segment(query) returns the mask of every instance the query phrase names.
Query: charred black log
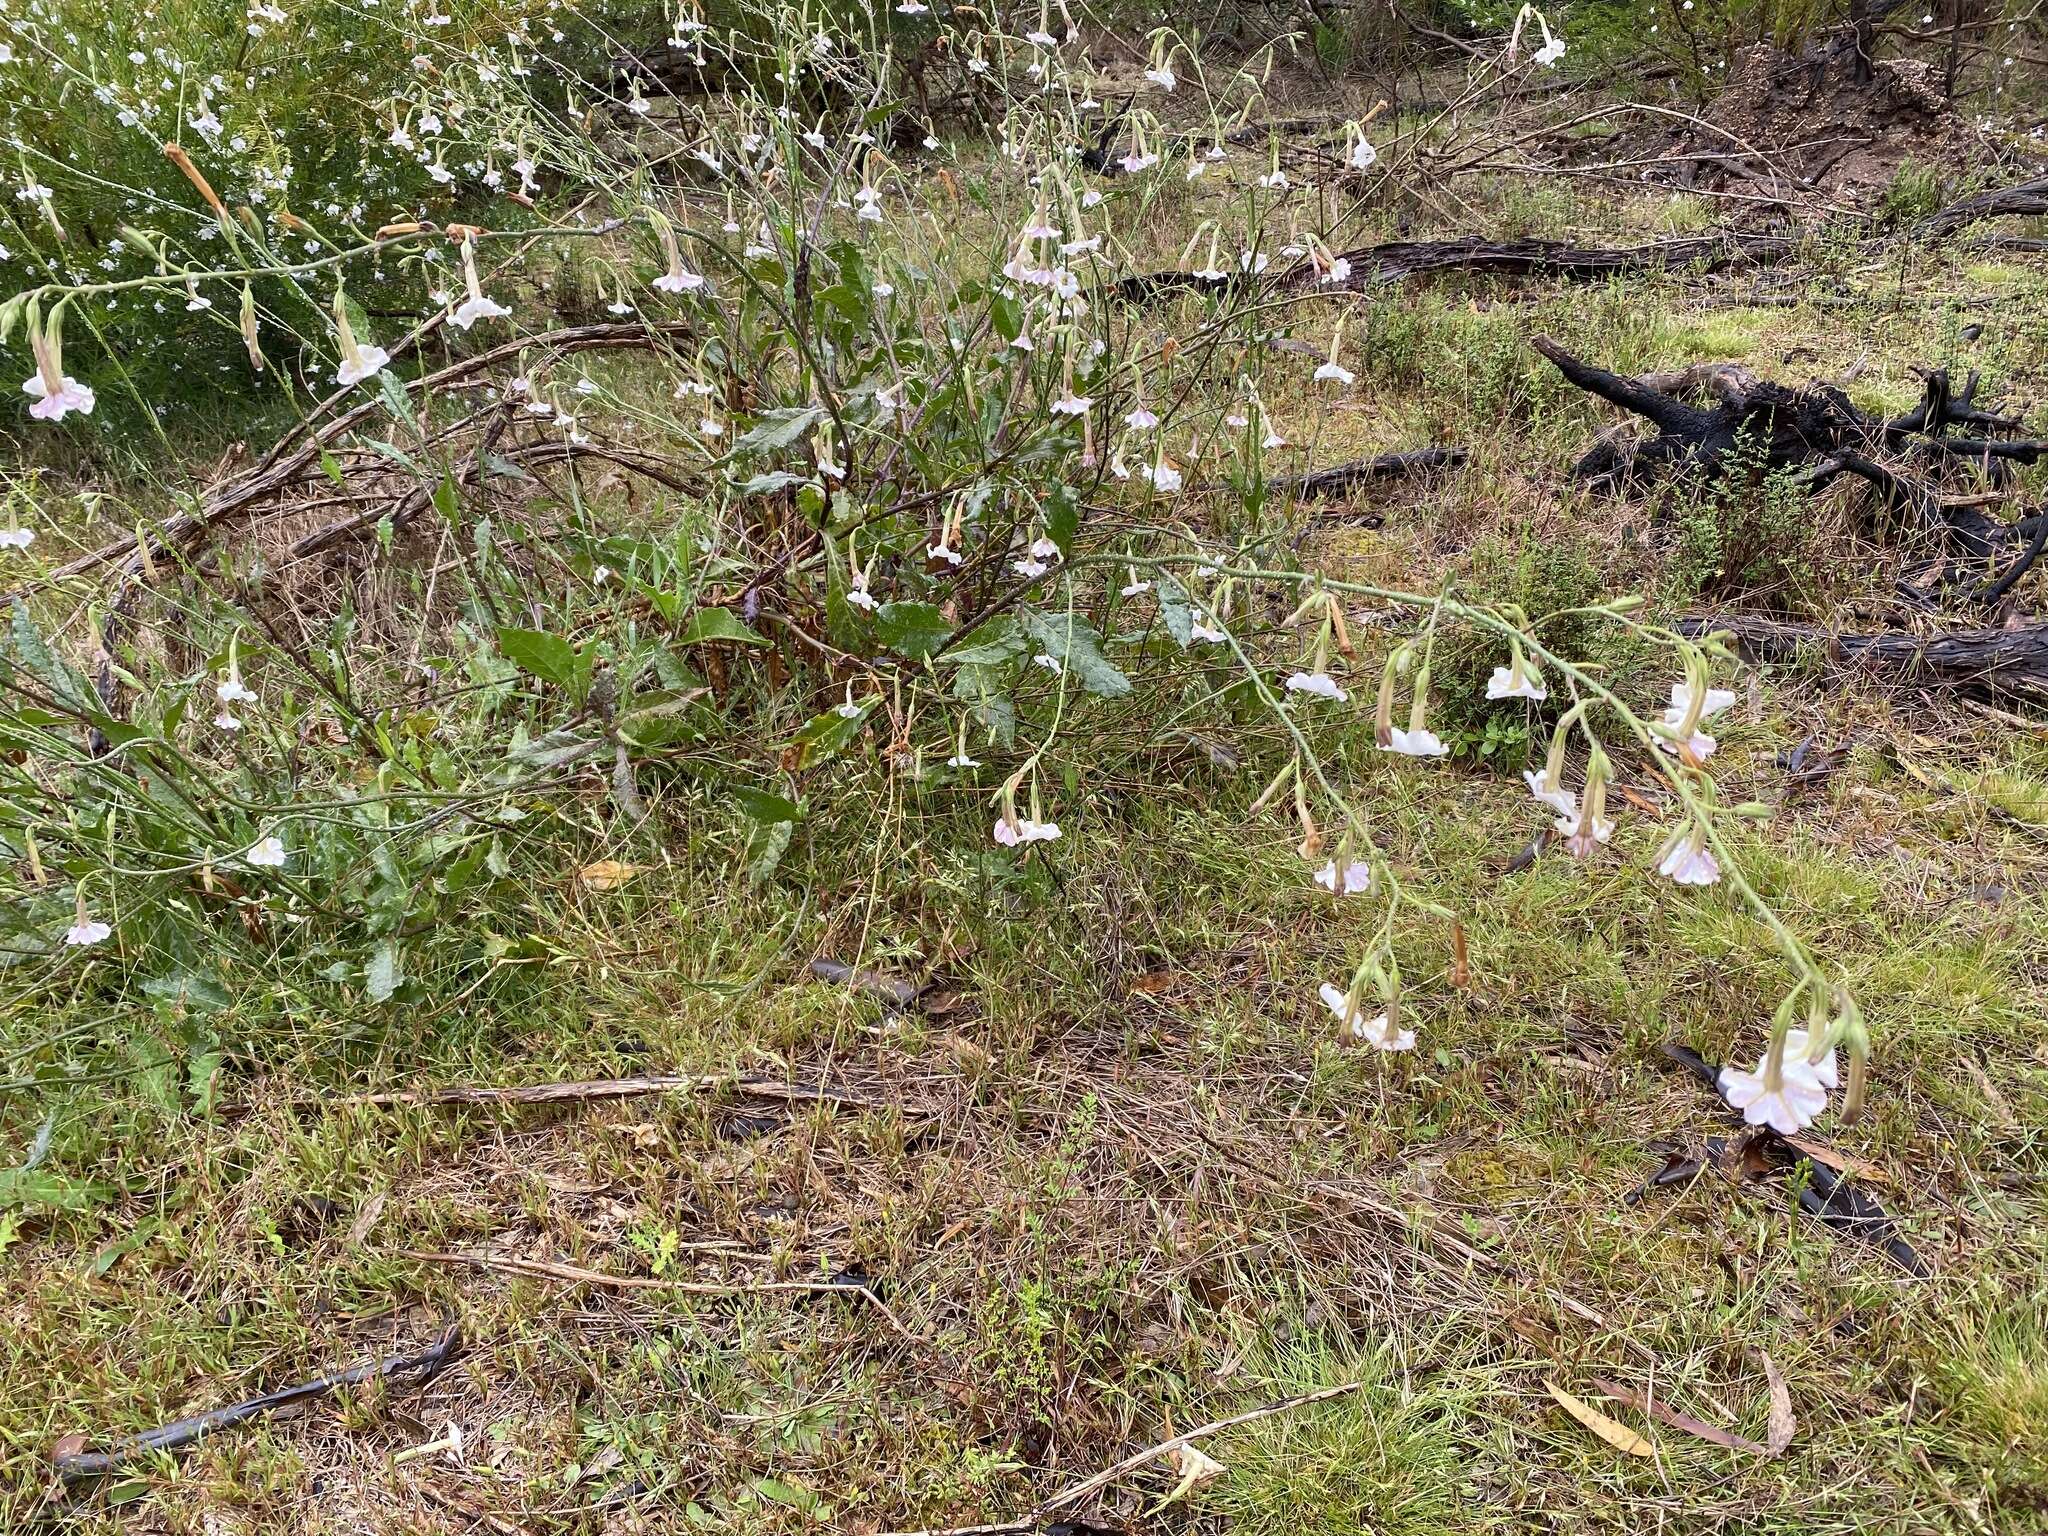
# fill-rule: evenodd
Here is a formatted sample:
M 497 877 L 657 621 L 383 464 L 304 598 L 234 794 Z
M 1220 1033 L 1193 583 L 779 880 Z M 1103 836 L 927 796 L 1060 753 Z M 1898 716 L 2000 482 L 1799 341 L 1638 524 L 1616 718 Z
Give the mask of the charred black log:
M 1425 449 L 1386 453 L 1370 459 L 1349 462 L 1301 476 L 1278 478 L 1268 481 L 1268 489 L 1309 499 L 1339 496 L 1360 486 L 1407 478 L 1432 471 L 1462 467 L 1470 456 L 1463 448 L 1433 447 Z
M 2033 462 L 2048 452 L 2048 442 L 1945 435 L 1951 426 L 1964 425 L 1984 434 L 2017 430 L 2020 421 L 1977 406 L 1975 373 L 1955 392 L 1945 371 L 1926 371 L 1922 399 L 1913 410 L 1894 418 L 1869 417 L 1832 386 L 1813 384 L 1797 390 L 1757 378 L 1736 364 L 1708 364 L 1676 373 L 1629 378 L 1583 362 L 1541 335 L 1531 343 L 1569 382 L 1652 424 L 1655 434 L 1641 441 L 1610 431 L 1581 459 L 1576 471 L 1582 479 L 1611 490 L 1646 482 L 1682 468 L 1708 479 L 1734 469 L 1746 474 L 1792 472 L 1803 486 L 1817 490 L 1846 475 L 1867 483 L 1884 515 L 1875 520 L 1881 531 L 1903 526 L 1925 537 L 1934 557 L 1901 583 L 1899 595 L 1920 607 L 1937 607 L 1960 591 L 1985 608 L 2004 599 L 2041 554 L 2032 546 L 2035 524 L 2010 525 L 1983 510 L 1981 495 L 1944 496 L 1940 476 L 1947 467 Z M 1910 451 L 1931 462 L 1932 478 L 1909 472 L 1886 459 Z M 2017 554 L 2019 558 L 1999 575 L 1997 565 Z
M 1656 270 L 1693 270 L 1708 274 L 1741 264 L 1768 264 L 1788 257 L 1796 247 L 1790 238 L 1772 235 L 1738 235 L 1679 239 L 1623 248 L 1576 247 L 1548 240 L 1493 241 L 1477 238 L 1436 241 L 1395 241 L 1340 253 L 1349 270 L 1340 282 L 1320 284 L 1313 265 L 1299 263 L 1270 280 L 1281 291 L 1321 287 L 1330 291 L 1358 291 L 1404 278 L 1469 273 L 1590 280 Z M 1125 302 L 1140 303 L 1187 291 L 1231 292 L 1266 280 L 1242 273 L 1217 277 L 1173 270 L 1125 277 L 1112 290 Z
M 2048 624 L 2008 628 L 1973 628 L 1928 636 L 1896 631 L 1856 634 L 1834 633 L 1820 626 L 1717 613 L 1686 618 L 1679 623 L 1679 632 L 1695 637 L 1717 632 L 1727 633 L 1747 660 L 1784 663 L 1807 655 L 1899 685 L 1934 685 L 1980 696 L 2012 699 L 2048 707 Z
M 1711 408 L 1697 406 L 1658 386 L 1667 380 L 1630 378 L 1580 361 L 1547 336 L 1537 336 L 1530 343 L 1574 385 L 1652 423 L 1658 434 L 1625 453 L 1614 443 L 1602 443 L 1577 466 L 1580 477 L 1610 486 L 1640 478 L 1652 478 L 1684 463 L 1710 474 L 1719 474 L 1723 459 L 1745 443 L 1769 470 L 1809 465 L 1817 458 L 1835 454 L 1845 442 L 1858 441 L 1872 424 L 1840 391 L 1825 386 L 1799 391 L 1743 374 L 1722 376 L 1718 403 Z
M 1912 226 L 1911 233 L 1924 239 L 1939 239 L 1980 220 L 2009 215 L 2034 216 L 2048 213 L 2048 176 L 1982 192 L 1964 198 L 1940 210 Z

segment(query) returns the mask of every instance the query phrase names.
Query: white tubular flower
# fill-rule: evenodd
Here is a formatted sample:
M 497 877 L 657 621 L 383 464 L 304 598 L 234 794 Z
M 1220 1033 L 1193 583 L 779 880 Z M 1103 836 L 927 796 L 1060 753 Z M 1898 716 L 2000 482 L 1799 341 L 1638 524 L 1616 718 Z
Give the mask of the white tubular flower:
M 1413 757 L 1439 757 L 1448 755 L 1449 749 L 1436 734 L 1427 729 L 1425 722 L 1430 669 L 1425 665 L 1417 672 L 1413 687 L 1409 723 L 1405 730 L 1391 726 L 1392 684 L 1395 669 L 1390 659 L 1383 678 L 1375 725 L 1376 738 L 1382 750 Z
M 74 924 L 65 932 L 63 943 L 70 947 L 88 947 L 101 943 L 111 936 L 112 930 L 109 924 L 92 918 L 88 913 L 82 888 L 75 892 L 75 911 Z
M 1392 1008 L 1370 1019 L 1365 1016 L 1355 991 L 1347 994 L 1331 983 L 1322 983 L 1318 995 L 1338 1021 L 1341 1036 L 1349 1042 L 1369 1045 L 1384 1051 L 1407 1051 L 1414 1049 L 1415 1037 L 1413 1030 L 1399 1028 L 1392 1018 Z
M 1508 665 L 1493 669 L 1486 690 L 1488 700 L 1516 698 L 1541 701 L 1547 698 L 1547 686 L 1539 669 L 1527 661 L 1518 641 L 1511 641 L 1511 657 Z
M 1702 683 L 1696 695 L 1693 681 L 1689 678 L 1672 684 L 1671 701 L 1660 722 L 1671 737 L 1655 736 L 1652 743 L 1660 749 L 1670 751 L 1677 747 L 1689 753 L 1696 762 L 1704 762 L 1716 748 L 1716 739 L 1698 729 L 1702 722 L 1722 712 L 1735 703 L 1737 695 L 1731 690 L 1707 688 Z
M 29 337 L 37 371 L 21 385 L 23 392 L 31 398 L 30 414 L 33 419 L 56 422 L 73 412 L 90 416 L 96 403 L 95 391 L 61 371 L 61 308 L 46 328 L 31 310 Z
M 338 284 L 333 307 L 341 361 L 336 374 L 336 383 L 346 389 L 378 375 L 389 362 L 389 352 L 375 345 L 364 346 L 359 343 L 348 317 L 342 289 Z
M 1361 124 L 1352 123 L 1349 130 L 1351 142 L 1346 161 L 1353 170 L 1363 172 L 1371 169 L 1377 162 L 1377 152 L 1367 137 Z
M 1717 883 L 1722 875 L 1713 851 L 1706 845 L 1704 829 L 1695 821 L 1671 837 L 1660 854 L 1658 872 L 1680 885 L 1705 886 Z
M 1313 376 L 1315 382 L 1334 382 L 1347 389 L 1354 381 L 1354 374 L 1339 363 L 1343 320 L 1341 316 L 1334 330 L 1327 361 L 1316 369 Z
M 1348 693 L 1326 672 L 1318 670 L 1313 672 L 1297 671 L 1289 675 L 1285 682 L 1286 691 L 1302 693 L 1336 702 L 1348 701 Z
M 1418 757 L 1439 757 L 1448 755 L 1450 749 L 1438 736 L 1426 729 L 1411 728 L 1406 730 L 1395 729 L 1384 749 L 1403 755 Z
M 649 210 L 649 218 L 661 240 L 668 263 L 667 270 L 653 280 L 653 287 L 663 292 L 678 294 L 697 291 L 705 286 L 704 276 L 686 268 L 673 227 L 667 219 L 654 210 Z
M 1603 750 L 1595 743 L 1587 771 L 1583 810 L 1567 806 L 1553 824 L 1567 851 L 1575 859 L 1586 859 L 1611 839 L 1614 824 L 1605 817 L 1606 789 L 1612 768 Z
M 261 839 L 247 850 L 244 856 L 247 863 L 254 867 L 275 869 L 283 867 L 287 860 L 287 852 L 282 841 L 272 834 Z
M 1583 706 L 1570 710 L 1554 727 L 1544 767 L 1541 773 L 1525 770 L 1523 776 L 1535 800 L 1569 819 L 1577 814 L 1577 800 L 1574 794 L 1563 786 L 1562 779 L 1566 747 L 1573 727 L 1583 716 Z M 1592 783 L 1592 771 L 1589 766 L 1589 789 Z
M 994 824 L 993 837 L 998 844 L 1011 847 L 1020 846 L 1034 842 L 1059 840 L 1063 834 L 1057 823 L 1036 821 L 1027 817 L 999 817 Z
M 479 319 L 509 317 L 511 310 L 482 294 L 474 257 L 474 240 L 466 235 L 462 243 L 462 262 L 467 294 L 465 300 L 450 313 L 449 323 L 466 332 Z
M 1724 1066 L 1716 1082 L 1727 1103 L 1742 1112 L 1748 1125 L 1766 1125 L 1781 1135 L 1794 1135 L 1812 1123 L 1826 1108 L 1829 1089 L 1836 1084 L 1835 1053 L 1831 1048 L 1817 1064 L 1807 1059 L 1809 1035 L 1803 1029 L 1788 1030 L 1780 1052 L 1767 1047 L 1754 1072 Z
M 1367 893 L 1372 889 L 1373 878 L 1370 865 L 1363 861 L 1347 858 L 1340 871 L 1337 861 L 1333 859 L 1314 875 L 1314 882 L 1333 894 L 1348 895 Z

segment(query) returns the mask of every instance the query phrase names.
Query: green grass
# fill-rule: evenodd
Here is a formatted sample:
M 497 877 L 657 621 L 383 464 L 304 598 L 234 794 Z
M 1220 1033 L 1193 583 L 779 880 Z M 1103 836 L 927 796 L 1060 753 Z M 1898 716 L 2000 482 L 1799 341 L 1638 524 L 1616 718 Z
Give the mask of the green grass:
M 516 1530 L 874 1531 L 1016 1519 L 1057 1488 L 1202 1421 L 1347 1381 L 1350 1394 L 1236 1428 L 1207 1443 L 1225 1475 L 1155 1514 L 1174 1477 L 1162 1462 L 1114 1483 L 1087 1518 L 1135 1528 L 1291 1532 L 2030 1530 L 2048 1496 L 2044 1009 L 2048 749 L 1945 700 L 1893 699 L 1810 666 L 1771 674 L 1720 723 L 1722 797 L 1774 804 L 1739 849 L 1760 892 L 1860 996 L 1877 1042 L 1868 1115 L 1818 1130 L 1883 1176 L 1870 1185 L 1937 1273 L 1910 1282 L 1879 1253 L 1798 1216 L 1785 1189 L 1705 1178 L 1624 1203 L 1666 1160 L 1729 1132 L 1717 1100 L 1658 1053 L 1672 1039 L 1716 1058 L 1755 1050 L 1785 982 L 1762 925 L 1724 889 L 1684 893 L 1651 877 L 1661 823 L 1632 805 L 1605 859 L 1508 867 L 1539 828 L 1515 755 L 1416 769 L 1374 752 L 1362 713 L 1316 727 L 1326 771 L 1361 800 L 1403 880 L 1462 919 L 1471 977 L 1455 987 L 1446 926 L 1404 923 L 1396 938 L 1419 1050 L 1395 1059 L 1340 1047 L 1315 987 L 1349 974 L 1381 911 L 1313 888 L 1290 820 L 1248 807 L 1283 759 L 1276 731 L 1200 691 L 1158 695 L 1176 723 L 1225 736 L 1234 768 L 1144 720 L 1109 720 L 1055 793 L 1065 838 L 1019 861 L 990 848 L 989 778 L 918 780 L 877 734 L 819 776 L 779 869 L 751 881 L 744 827 L 685 771 L 650 776 L 637 825 L 591 794 L 539 802 L 482 919 L 417 943 L 412 992 L 381 1005 L 309 961 L 246 977 L 214 1012 L 83 987 L 0 1009 L 0 1163 L 17 1164 L 53 1114 L 43 1173 L 106 1192 L 0 1212 L 8 1348 L 0 1353 L 0 1527 L 276 1531 L 465 1529 L 479 1512 Z M 1632 587 L 1676 595 L 1683 533 L 1651 503 L 1588 500 L 1566 476 L 1607 416 L 1525 347 L 1538 329 L 1621 371 L 1736 357 L 1775 377 L 1835 376 L 1867 356 L 1858 399 L 1910 400 L 1910 363 L 1953 359 L 1954 315 L 1892 303 L 1881 273 L 1836 305 L 1726 307 L 1680 275 L 1596 288 L 1449 281 L 1347 308 L 1356 390 L 1332 410 L 1302 356 L 1274 353 L 1261 387 L 1306 465 L 1437 439 L 1472 445 L 1465 474 L 1384 495 L 1381 527 L 1326 525 L 1302 545 L 1331 574 L 1458 589 L 1540 612 Z M 456 1318 L 470 1345 L 425 1392 L 360 1391 L 224 1434 L 75 1499 L 52 1486 L 45 1457 L 63 1435 L 107 1439 L 423 1341 Z M 458 1083 L 539 1083 L 644 1073 L 707 1074 L 723 1087 L 550 1108 L 366 1106 L 357 1094 Z M 1535 234 L 1696 226 L 1702 210 L 1580 198 L 1546 185 L 1502 205 L 1503 227 Z M 1784 1373 L 1798 1430 L 1782 1459 L 1709 1446 L 1601 1395 L 1599 1376 L 1760 1440 L 1770 1405 L 1760 1350 Z M 729 1285 L 730 1296 L 615 1289 L 449 1267 L 409 1255 L 473 1250 L 623 1275 Z M 2041 269 L 2013 264 L 2013 305 L 1986 342 L 2005 381 L 2040 363 Z M 1490 718 L 1542 739 L 1542 726 L 1477 700 L 1491 659 L 1445 646 L 1438 708 L 1477 738 Z M 825 957 L 936 983 L 901 1017 L 806 970 Z M 1560 1411 L 1546 1378 L 1654 1440 L 1655 1460 L 1625 1458 Z M 1146 234 L 1165 262 L 1230 193 L 1181 189 Z M 1795 797 L 1773 758 L 1805 736 L 1850 749 L 1836 774 Z M 1854 558 L 1800 600 L 1844 602 L 1887 592 L 1891 559 Z M 662 441 L 662 395 L 642 373 L 591 369 Z M 1595 659 L 1635 697 L 1666 687 L 1638 649 L 1602 640 Z M 600 499 L 621 533 L 688 523 L 696 507 Z M 911 1336 L 862 1301 L 757 1286 L 859 1274 Z M 760 740 L 782 742 L 807 705 L 762 685 Z M 72 505 L 59 524 L 85 547 L 129 512 Z M 748 1097 L 746 1077 L 822 1085 L 836 1103 Z M 575 870 L 600 857 L 646 866 L 620 890 L 591 890 Z M 1313 298 L 1286 311 L 1297 335 L 1326 342 L 1338 304 Z M 466 1457 L 392 1461 L 457 1424 Z M 494 717 L 454 715 L 447 733 L 495 742 Z

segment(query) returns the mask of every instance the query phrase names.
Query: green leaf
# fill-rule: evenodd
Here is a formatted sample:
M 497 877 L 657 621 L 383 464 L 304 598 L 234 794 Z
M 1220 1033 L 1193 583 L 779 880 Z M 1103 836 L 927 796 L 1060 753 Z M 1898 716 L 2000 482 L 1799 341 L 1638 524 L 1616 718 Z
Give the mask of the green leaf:
M 417 433 L 418 427 L 407 390 L 394 373 L 387 369 L 377 373 L 378 385 L 383 403 L 393 418 L 408 425 Z
M 1155 592 L 1162 622 L 1177 644 L 1185 650 L 1193 643 L 1194 610 L 1188 595 L 1184 588 L 1170 576 L 1160 575 L 1155 582 Z
M 227 1008 L 231 1001 L 229 995 L 218 983 L 203 975 L 185 970 L 174 970 L 143 981 L 141 989 L 144 994 L 153 998 L 193 1012 L 214 1012 Z
M 946 663 L 958 666 L 989 666 L 1016 659 L 1026 652 L 1028 645 L 1013 619 L 1005 617 L 989 621 L 972 632 L 964 644 L 948 652 L 944 659 Z
M 767 648 L 771 643 L 723 607 L 700 607 L 694 611 L 678 644 L 687 645 L 716 641 L 724 641 Z
M 857 707 L 852 714 L 843 713 L 843 706 L 829 710 L 813 718 L 799 731 L 783 754 L 784 766 L 792 771 L 824 762 L 836 756 L 860 734 L 873 707 L 871 703 Z
M 432 497 L 433 505 L 445 522 L 452 526 L 457 523 L 460 510 L 457 486 L 451 475 L 444 475 L 436 486 Z
M 801 809 L 797 804 L 782 796 L 750 786 L 736 785 L 729 787 L 729 792 L 744 814 L 753 821 L 765 824 L 792 823 L 801 818 Z
M 632 748 L 652 749 L 701 738 L 704 733 L 689 717 L 697 712 L 700 700 L 707 690 L 699 686 L 676 693 L 654 691 L 637 696 L 631 709 L 621 714 L 617 726 L 619 738 Z
M 876 634 L 883 644 L 913 659 L 924 659 L 937 650 L 951 634 L 951 627 L 939 609 L 932 603 L 906 600 L 885 603 L 875 613 Z
M 498 645 L 503 655 L 524 671 L 567 690 L 574 690 L 583 676 L 583 663 L 576 648 L 566 638 L 549 632 L 501 627 L 497 632 Z
M 810 477 L 779 470 L 752 477 L 737 486 L 742 495 L 768 495 L 790 486 L 811 484 Z
M 757 823 L 749 836 L 747 850 L 747 867 L 750 881 L 758 886 L 772 878 L 793 837 L 794 825 L 789 822 Z
M 12 1206 L 36 1206 L 74 1211 L 82 1211 L 109 1201 L 115 1192 L 106 1185 L 42 1170 L 9 1169 L 0 1171 L 0 1210 Z
M 403 979 L 402 959 L 397 939 L 388 937 L 377 946 L 365 970 L 365 984 L 368 997 L 374 1003 L 385 1003 L 395 994 Z
M 549 768 L 566 766 L 591 755 L 599 749 L 602 743 L 566 729 L 551 730 L 533 741 L 516 740 L 507 754 L 511 759 L 536 768 Z
M 1026 609 L 1019 614 L 1020 625 L 1049 655 L 1062 662 L 1067 672 L 1089 692 L 1111 698 L 1128 696 L 1134 688 L 1129 678 L 1103 656 L 1096 631 L 1076 617 Z
M 821 406 L 811 405 L 802 407 L 770 409 L 761 413 L 752 427 L 735 441 L 732 452 L 773 452 L 789 447 L 804 437 L 827 414 Z
M 1041 512 L 1047 535 L 1059 548 L 1063 557 L 1070 556 L 1072 543 L 1078 530 L 1079 518 L 1079 500 L 1071 487 L 1062 486 L 1054 488 L 1046 498 Z

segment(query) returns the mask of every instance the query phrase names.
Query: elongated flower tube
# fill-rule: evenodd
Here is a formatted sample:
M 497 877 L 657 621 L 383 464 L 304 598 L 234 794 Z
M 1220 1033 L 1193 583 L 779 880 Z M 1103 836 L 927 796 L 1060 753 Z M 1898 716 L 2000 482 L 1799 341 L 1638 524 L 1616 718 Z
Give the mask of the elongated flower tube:
M 1387 739 L 1381 743 L 1383 749 L 1407 756 L 1436 757 L 1448 755 L 1449 749 L 1426 725 L 1426 714 L 1430 669 L 1425 663 L 1414 678 L 1408 727 L 1404 730 L 1390 728 Z
M 1349 387 L 1354 381 L 1355 376 L 1352 371 L 1342 366 L 1339 359 L 1344 322 L 1344 317 L 1340 315 L 1334 328 L 1327 361 L 1314 370 L 1313 380 L 1317 382 L 1335 382 L 1341 387 Z
M 1544 768 L 1540 773 L 1524 770 L 1524 777 L 1534 799 L 1566 816 L 1575 814 L 1576 799 L 1562 782 L 1565 753 L 1571 730 L 1582 721 L 1586 706 L 1582 702 L 1560 718 L 1553 730 Z
M 165 142 L 162 152 L 179 170 L 199 193 L 224 228 L 232 228 L 229 212 L 217 193 L 181 146 L 174 142 Z
M 1613 824 L 1605 815 L 1607 787 L 1612 775 L 1611 762 L 1596 741 L 1588 765 L 1582 803 L 1578 808 L 1566 811 L 1553 823 L 1569 854 L 1576 859 L 1588 858 L 1612 837 Z
M 389 361 L 389 353 L 376 345 L 362 346 L 353 330 L 348 314 L 343 287 L 338 283 L 332 306 L 341 361 L 336 374 L 336 383 L 343 387 L 351 387 L 377 375 Z
M 35 419 L 57 422 L 72 412 L 90 416 L 96 403 L 94 390 L 62 372 L 61 327 L 63 306 L 60 302 L 45 326 L 32 303 L 27 316 L 28 335 L 37 370 L 21 387 L 31 399 L 30 414 Z
M 508 317 L 510 310 L 482 294 L 475 262 L 475 243 L 472 235 L 465 231 L 461 244 L 461 258 L 467 294 L 467 298 L 450 313 L 449 324 L 466 331 L 479 319 Z
M 670 221 L 657 210 L 648 209 L 647 216 L 661 243 L 668 263 L 667 270 L 653 280 L 653 286 L 660 291 L 672 293 L 694 292 L 705 285 L 705 277 L 685 267 L 676 233 Z

